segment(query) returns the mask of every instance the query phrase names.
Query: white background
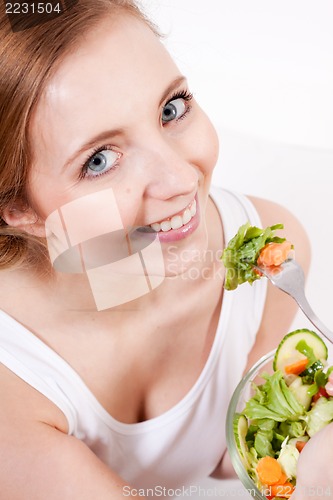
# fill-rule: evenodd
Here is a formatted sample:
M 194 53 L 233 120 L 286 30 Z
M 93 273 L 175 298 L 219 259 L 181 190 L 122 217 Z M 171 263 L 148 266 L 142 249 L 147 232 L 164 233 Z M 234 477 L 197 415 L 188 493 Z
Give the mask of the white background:
M 293 211 L 308 231 L 312 246 L 312 264 L 306 290 L 308 298 L 314 309 L 324 322 L 333 329 L 333 202 L 331 193 L 333 186 L 333 0 L 142 0 L 142 5 L 166 36 L 165 43 L 181 70 L 189 79 L 191 91 L 211 118 L 219 134 L 221 147 L 220 162 L 215 172 L 214 183 L 227 188 L 277 201 Z M 202 483 L 208 487 L 218 487 L 219 493 L 214 496 L 208 489 L 206 497 L 245 498 L 237 482 L 206 482 Z M 311 326 L 300 312 L 294 322 L 293 327 Z

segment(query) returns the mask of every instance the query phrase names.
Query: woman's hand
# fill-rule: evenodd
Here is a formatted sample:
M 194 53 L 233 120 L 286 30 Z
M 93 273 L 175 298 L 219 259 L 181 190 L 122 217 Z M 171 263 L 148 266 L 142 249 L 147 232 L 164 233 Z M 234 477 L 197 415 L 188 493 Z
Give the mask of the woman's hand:
M 313 499 L 329 500 L 333 495 L 333 476 L 332 472 L 333 464 L 333 422 L 314 435 L 303 449 L 299 457 L 297 468 L 297 484 L 296 489 L 291 498 L 293 500 L 315 500 Z

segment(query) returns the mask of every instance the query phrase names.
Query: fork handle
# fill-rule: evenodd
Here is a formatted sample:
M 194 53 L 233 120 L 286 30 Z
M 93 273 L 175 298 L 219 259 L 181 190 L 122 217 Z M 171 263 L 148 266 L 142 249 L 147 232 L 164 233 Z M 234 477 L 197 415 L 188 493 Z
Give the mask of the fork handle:
M 333 344 L 333 332 L 327 328 L 317 316 L 312 309 L 304 293 L 298 294 L 294 298 L 297 303 L 305 315 L 314 326 Z

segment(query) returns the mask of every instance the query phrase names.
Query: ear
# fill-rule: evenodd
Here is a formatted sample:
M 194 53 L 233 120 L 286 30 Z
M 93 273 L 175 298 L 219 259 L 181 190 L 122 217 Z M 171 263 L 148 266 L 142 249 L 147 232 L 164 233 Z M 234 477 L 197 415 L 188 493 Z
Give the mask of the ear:
M 9 207 L 6 207 L 3 212 L 2 215 L 3 220 L 10 226 L 18 229 L 32 235 L 39 237 L 45 237 L 45 225 L 43 221 L 39 219 L 39 218 L 35 211 L 30 207 L 25 206 L 22 202 L 16 202 Z

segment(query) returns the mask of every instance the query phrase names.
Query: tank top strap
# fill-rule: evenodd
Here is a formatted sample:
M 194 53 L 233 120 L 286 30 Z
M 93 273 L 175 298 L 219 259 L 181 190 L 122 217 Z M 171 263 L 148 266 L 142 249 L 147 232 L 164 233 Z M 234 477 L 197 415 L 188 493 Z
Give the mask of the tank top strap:
M 232 192 L 228 190 L 213 186 L 210 192 L 212 198 L 220 213 L 222 221 L 224 233 L 224 237 L 226 244 L 236 234 L 240 226 L 249 221 L 251 225 L 261 227 L 261 221 L 259 215 L 254 206 L 247 196 L 236 192 Z

